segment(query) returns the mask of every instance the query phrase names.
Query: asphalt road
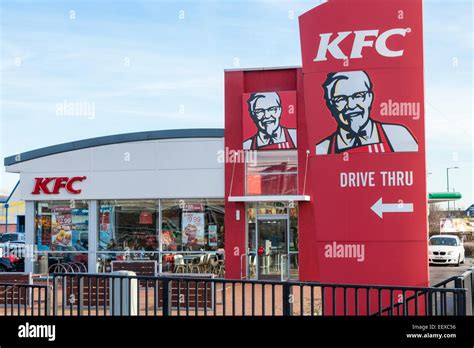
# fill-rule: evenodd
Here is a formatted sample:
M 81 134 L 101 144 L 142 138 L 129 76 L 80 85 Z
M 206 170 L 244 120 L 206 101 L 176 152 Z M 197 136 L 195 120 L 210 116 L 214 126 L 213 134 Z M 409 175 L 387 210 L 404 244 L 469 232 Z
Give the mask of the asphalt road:
M 474 267 L 474 259 L 466 259 L 465 263 L 460 265 L 459 267 L 454 266 L 442 265 L 430 265 L 430 285 L 434 285 L 453 276 L 460 275 L 470 267 Z

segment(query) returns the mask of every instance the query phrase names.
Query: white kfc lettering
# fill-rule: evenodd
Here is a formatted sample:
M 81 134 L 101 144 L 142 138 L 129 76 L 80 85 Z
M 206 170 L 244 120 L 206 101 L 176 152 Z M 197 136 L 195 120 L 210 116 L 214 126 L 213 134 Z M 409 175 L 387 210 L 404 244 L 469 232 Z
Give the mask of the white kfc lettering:
M 317 56 L 313 61 L 323 61 L 327 60 L 326 56 L 326 52 L 329 51 L 335 59 L 346 59 L 347 57 L 341 50 L 338 45 L 343 40 L 353 32 L 349 31 L 347 32 L 338 32 L 336 39 L 331 42 L 329 42 L 332 33 L 319 34 L 321 38 L 320 45 L 318 51 Z
M 371 30 L 349 31 L 338 32 L 336 37 L 331 42 L 330 39 L 333 33 L 326 33 L 320 34 L 320 42 L 316 57 L 315 56 L 314 61 L 326 61 L 328 52 L 336 59 L 359 58 L 363 58 L 362 51 L 363 47 L 373 47 L 375 41 L 375 50 L 381 55 L 385 57 L 399 57 L 403 55 L 404 50 L 392 50 L 387 47 L 387 40 L 394 35 L 399 35 L 405 37 L 406 33 L 410 32 L 409 28 L 396 28 L 385 31 L 379 35 L 379 30 Z M 340 43 L 348 37 L 354 32 L 354 40 L 352 46 L 351 52 L 349 57 L 343 52 L 339 46 Z M 369 37 L 374 37 L 374 40 L 366 39 Z

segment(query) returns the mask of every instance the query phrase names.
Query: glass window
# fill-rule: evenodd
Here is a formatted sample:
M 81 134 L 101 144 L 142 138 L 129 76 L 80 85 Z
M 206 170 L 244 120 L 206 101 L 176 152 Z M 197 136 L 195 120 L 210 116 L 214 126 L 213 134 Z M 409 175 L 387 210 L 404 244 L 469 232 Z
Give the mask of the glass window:
M 248 248 L 250 252 L 254 252 L 254 254 L 257 250 L 256 241 L 256 203 L 248 203 L 247 206 L 247 221 L 248 235 L 247 233 L 248 239 Z
M 437 237 L 432 237 L 429 241 L 429 245 L 432 245 L 436 246 L 440 245 L 453 246 L 457 246 L 458 244 L 457 239 L 453 238 Z
M 277 151 L 258 151 L 247 158 L 246 163 L 246 195 L 286 195 L 297 194 L 297 181 L 298 165 L 297 150 L 279 150 Z
M 258 215 L 282 215 L 280 214 L 286 215 L 288 211 L 287 204 L 282 202 L 260 202 L 262 203 L 258 203 Z
M 294 206 L 289 208 L 290 212 L 289 214 L 290 224 L 290 236 L 289 241 L 290 239 L 289 250 L 291 252 L 296 252 L 299 250 L 298 245 L 298 209 L 296 204 L 294 204 Z
M 224 200 L 202 199 L 204 200 L 162 200 L 162 225 L 161 238 L 163 251 L 201 251 L 222 249 L 224 244 Z
M 39 251 L 63 251 L 64 248 L 73 248 L 73 250 L 88 251 L 88 216 L 89 218 L 88 203 L 85 201 L 53 201 L 51 202 L 38 202 L 36 205 L 36 225 L 35 242 Z
M 60 264 L 70 263 L 74 262 L 81 271 L 87 271 L 88 252 L 88 231 L 89 209 L 87 201 L 42 201 L 35 204 L 35 243 L 38 250 L 38 254 L 34 264 L 34 271 L 38 273 L 47 273 L 48 270 L 55 271 L 52 266 Z
M 99 201 L 99 207 L 98 250 L 117 251 L 139 251 L 145 254 L 148 251 L 157 251 L 159 247 L 158 244 L 158 202 L 154 200 L 110 200 L 108 201 Z

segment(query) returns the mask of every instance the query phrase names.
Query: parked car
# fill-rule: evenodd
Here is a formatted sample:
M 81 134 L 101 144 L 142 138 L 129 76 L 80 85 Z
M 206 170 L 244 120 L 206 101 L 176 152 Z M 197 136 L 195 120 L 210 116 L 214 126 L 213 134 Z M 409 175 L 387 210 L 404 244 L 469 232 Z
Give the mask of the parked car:
M 23 233 L 14 232 L 10 232 L 8 233 L 7 233 L 0 235 L 0 243 L 3 243 L 20 241 L 24 242 L 25 240 L 25 234 Z
M 452 235 L 438 235 L 432 236 L 429 240 L 429 264 L 453 264 L 459 266 L 460 263 L 464 263 L 465 259 L 465 250 L 463 245 L 463 241 L 459 239 L 459 237 Z
M 23 272 L 24 270 L 24 259 L 13 255 L 11 255 L 4 257 L 0 257 L 0 272 Z

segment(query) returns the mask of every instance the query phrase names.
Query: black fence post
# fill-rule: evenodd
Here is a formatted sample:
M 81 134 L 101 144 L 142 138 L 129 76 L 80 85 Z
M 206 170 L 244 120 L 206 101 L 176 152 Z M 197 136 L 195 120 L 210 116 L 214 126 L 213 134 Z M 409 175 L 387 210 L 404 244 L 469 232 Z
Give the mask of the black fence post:
M 170 293 L 170 279 L 166 278 L 163 278 L 163 316 L 169 316 L 171 312 Z
M 46 293 L 45 304 L 45 315 L 47 316 L 51 316 L 51 296 L 53 291 L 53 287 L 51 285 L 47 284 L 47 286 L 45 289 Z
M 283 287 L 283 304 L 282 302 L 283 308 L 283 316 L 290 316 L 293 314 L 292 311 L 293 298 L 292 293 L 292 287 L 291 283 L 285 282 L 282 283 Z
M 428 311 L 427 315 L 430 316 L 434 315 L 433 314 L 433 300 L 432 295 L 433 295 L 432 291 L 428 290 L 426 294 L 428 295 Z
M 454 294 L 456 294 L 456 313 L 454 314 L 461 316 L 465 316 L 466 314 L 466 296 L 467 290 L 462 288 L 464 288 L 464 278 L 462 277 L 456 277 L 455 282 L 455 288 L 460 290 Z
M 78 298 L 79 296 L 78 303 L 78 316 L 82 316 L 83 314 L 84 298 L 84 279 L 80 274 L 78 277 Z
M 56 316 L 58 315 L 58 278 L 54 273 L 53 275 L 53 315 Z

